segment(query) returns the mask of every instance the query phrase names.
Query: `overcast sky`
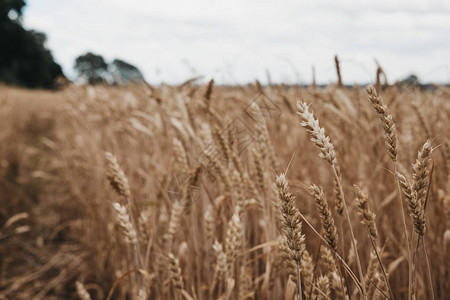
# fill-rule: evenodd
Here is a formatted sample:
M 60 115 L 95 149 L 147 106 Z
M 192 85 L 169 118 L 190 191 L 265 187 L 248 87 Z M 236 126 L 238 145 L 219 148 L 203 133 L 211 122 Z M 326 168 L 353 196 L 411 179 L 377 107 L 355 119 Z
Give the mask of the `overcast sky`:
M 311 81 L 311 67 L 315 65 L 317 81 L 325 84 L 336 80 L 333 56 L 338 55 L 340 59 L 344 82 L 349 83 L 374 81 L 376 67 L 374 59 L 378 60 L 386 72 L 389 80 L 401 79 L 414 72 L 422 82 L 450 82 L 450 0 L 411 0 L 343 1 L 325 0 L 321 1 L 255 0 L 161 0 L 157 1 L 129 0 L 28 0 L 24 16 L 24 26 L 45 32 L 49 38 L 47 44 L 69 78 L 74 76 L 73 66 L 75 57 L 89 50 L 102 55 L 108 60 L 120 58 L 138 66 L 150 83 L 178 83 L 194 76 L 203 75 L 206 79 L 212 78 L 221 83 L 244 83 L 258 79 L 263 83 L 267 82 L 267 70 L 274 82 L 307 83 Z

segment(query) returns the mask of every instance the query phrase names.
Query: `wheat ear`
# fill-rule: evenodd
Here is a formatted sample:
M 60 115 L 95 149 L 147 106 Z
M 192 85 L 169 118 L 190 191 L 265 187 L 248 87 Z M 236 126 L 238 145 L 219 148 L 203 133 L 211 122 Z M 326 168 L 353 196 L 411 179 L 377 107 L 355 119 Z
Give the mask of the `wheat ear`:
M 215 226 L 215 220 L 216 220 L 213 215 L 213 212 L 211 204 L 209 204 L 204 214 L 204 222 L 206 234 L 206 238 L 211 241 L 214 236 Z
M 184 146 L 180 140 L 174 137 L 173 141 L 173 145 L 179 170 L 182 172 L 188 172 L 189 168 L 187 156 Z
M 211 96 L 213 91 L 214 83 L 214 79 L 211 79 L 208 83 L 207 87 L 203 96 L 204 96 L 205 101 L 208 103 L 208 107 L 211 99 Z
M 174 287 L 181 293 L 181 291 L 184 287 L 183 278 L 182 279 L 181 269 L 179 265 L 179 260 L 171 253 L 168 254 L 170 276 Z
M 127 178 L 119 165 L 115 156 L 108 152 L 104 154 L 108 163 L 108 168 L 106 176 L 111 185 L 118 195 L 124 197 L 126 201 L 126 205 L 114 201 L 113 206 L 116 211 L 118 221 L 125 233 L 125 241 L 132 244 L 134 248 L 134 257 L 136 266 L 142 266 L 142 258 L 140 249 L 137 238 L 138 226 L 133 216 L 131 204 L 131 194 Z
M 113 206 L 116 211 L 117 215 L 117 219 L 120 225 L 123 229 L 125 234 L 125 240 L 126 242 L 131 244 L 135 247 L 137 247 L 138 243 L 137 234 L 135 227 L 133 225 L 129 215 L 125 206 L 117 202 L 116 201 L 113 205 Z
M 357 185 L 354 185 L 355 190 L 356 194 L 356 205 L 358 209 L 358 214 L 361 220 L 361 223 L 365 225 L 368 231 L 370 238 L 376 245 L 378 237 L 378 231 L 375 223 L 375 219 L 376 215 L 370 210 L 370 207 L 367 194 L 360 189 Z
M 279 239 L 278 244 L 278 248 L 280 252 L 280 256 L 286 268 L 286 272 L 293 281 L 297 276 L 296 269 L 296 265 L 294 261 L 290 258 L 290 250 L 287 243 L 286 236 L 284 236 Z
M 90 294 L 89 294 L 84 285 L 80 281 L 76 281 L 76 287 L 77 293 L 81 300 L 91 300 Z
M 391 114 L 389 114 L 387 107 L 384 103 L 374 87 L 372 85 L 368 85 L 366 88 L 370 101 L 373 107 L 376 111 L 382 123 L 385 134 L 385 141 L 389 157 L 395 162 L 397 160 L 398 148 L 397 134 L 395 125 Z
M 109 182 L 118 195 L 129 199 L 130 195 L 130 190 L 129 186 L 128 181 L 123 171 L 120 167 L 115 156 L 108 152 L 105 155 L 109 167 L 106 176 Z
M 313 113 L 309 111 L 309 105 L 302 101 L 297 102 L 298 115 L 302 118 L 301 126 L 305 128 L 310 135 L 313 142 L 318 147 L 321 152 L 319 156 L 325 159 L 331 164 L 335 163 L 336 158 L 336 154 L 332 143 L 329 137 L 325 135 L 325 131 L 324 128 L 320 127 L 319 122 L 316 118 L 315 120 Z
M 340 67 L 340 63 L 337 55 L 335 55 L 334 60 L 335 60 L 335 64 L 338 80 L 338 86 L 341 87 L 343 86 L 341 71 Z
M 429 174 L 428 167 L 430 155 L 432 151 L 431 143 L 430 141 L 426 141 L 422 148 L 418 153 L 418 157 L 413 167 L 413 180 L 412 187 L 416 195 L 418 201 L 422 207 L 425 205 L 425 198 L 429 181 Z
M 225 250 L 227 261 L 227 266 L 230 276 L 234 275 L 235 268 L 234 270 L 234 265 L 241 245 L 242 229 L 242 224 L 240 218 L 240 211 L 236 210 L 228 223 L 228 225 L 226 233 L 226 237 Z
M 305 249 L 305 237 L 302 233 L 302 224 L 300 220 L 300 213 L 294 204 L 295 198 L 289 191 L 289 187 L 284 173 L 283 173 L 276 177 L 276 193 L 279 204 L 279 207 L 283 218 L 284 232 L 288 246 L 290 250 L 290 258 L 296 262 L 297 268 L 297 274 L 299 290 L 299 296 L 302 300 L 301 280 L 300 271 L 300 265 L 303 253 Z
M 325 247 L 320 247 L 321 255 L 323 259 L 323 263 L 328 270 L 328 276 L 330 284 L 330 287 L 334 292 L 335 299 L 345 300 L 347 296 L 347 289 L 343 283 L 342 278 L 339 274 L 338 266 L 334 257 L 333 252 L 329 248 Z
M 222 244 L 220 243 L 216 240 L 213 245 L 212 247 L 214 251 L 216 259 L 216 271 L 220 280 L 221 279 L 228 277 L 227 257 L 225 252 L 224 252 Z
M 272 142 L 271 142 L 266 122 L 262 113 L 258 105 L 254 102 L 250 105 L 252 116 L 256 120 L 256 124 L 257 138 L 260 143 L 260 147 L 263 159 L 268 158 L 271 167 L 276 169 L 277 167 L 275 152 Z
M 304 279 L 303 281 L 305 293 L 308 293 L 309 297 L 312 290 L 314 274 L 314 266 L 315 266 L 312 258 L 307 249 L 306 248 L 303 252 L 301 263 L 303 277 Z
M 335 252 L 337 252 L 338 238 L 337 229 L 335 225 L 334 219 L 330 210 L 324 194 L 322 188 L 320 188 L 315 185 L 311 185 L 309 188 L 310 193 L 314 197 L 320 216 L 322 227 L 324 231 L 324 236 L 330 248 Z
M 213 136 L 216 141 L 219 145 L 221 149 L 221 153 L 225 159 L 226 163 L 226 166 L 228 166 L 230 160 L 231 152 L 230 154 L 231 150 L 229 144 L 228 145 L 229 140 L 225 138 L 224 133 L 225 132 L 221 132 L 218 128 L 215 128 L 213 131 Z
M 336 212 L 340 215 L 342 215 L 344 210 L 344 199 L 340 189 L 341 174 L 339 165 L 338 167 L 337 165 L 336 170 L 337 175 L 334 179 L 334 187 L 333 192 L 334 190 L 335 208 Z

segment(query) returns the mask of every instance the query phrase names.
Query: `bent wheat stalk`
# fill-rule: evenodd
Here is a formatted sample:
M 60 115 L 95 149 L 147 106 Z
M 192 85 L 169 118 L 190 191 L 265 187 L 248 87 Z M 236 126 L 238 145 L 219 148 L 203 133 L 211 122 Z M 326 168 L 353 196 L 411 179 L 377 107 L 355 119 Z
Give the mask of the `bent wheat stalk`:
M 397 173 L 398 167 L 397 157 L 398 153 L 398 140 L 396 128 L 392 115 L 388 111 L 388 109 L 374 87 L 371 85 L 367 85 L 366 90 L 369 97 L 369 100 L 377 113 L 380 120 L 383 126 L 386 146 L 388 155 L 394 163 L 394 173 Z M 410 289 L 412 285 L 412 255 L 406 222 L 405 214 L 401 194 L 400 182 L 397 179 L 397 185 L 399 193 L 399 203 L 401 210 L 401 215 L 403 226 L 404 235 L 407 252 L 409 274 L 408 283 Z

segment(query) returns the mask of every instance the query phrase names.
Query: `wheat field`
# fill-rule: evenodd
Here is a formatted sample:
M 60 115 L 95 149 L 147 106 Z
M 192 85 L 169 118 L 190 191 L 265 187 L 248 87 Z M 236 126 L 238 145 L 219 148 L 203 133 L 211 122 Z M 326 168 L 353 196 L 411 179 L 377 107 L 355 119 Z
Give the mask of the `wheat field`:
M 326 88 L 252 84 L 245 86 L 202 85 L 192 80 L 178 86 L 159 86 L 141 85 L 121 87 L 71 85 L 58 92 L 28 91 L 0 86 L 0 222 L 0 299 L 411 299 L 450 299 L 450 89 L 442 85 L 423 90 L 416 86 L 384 85 L 347 87 L 337 84 Z

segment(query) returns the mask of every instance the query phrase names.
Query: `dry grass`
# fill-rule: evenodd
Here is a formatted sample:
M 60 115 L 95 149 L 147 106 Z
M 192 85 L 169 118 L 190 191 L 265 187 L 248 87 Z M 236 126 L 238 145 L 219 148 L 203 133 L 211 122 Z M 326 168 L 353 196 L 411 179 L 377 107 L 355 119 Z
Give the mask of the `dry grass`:
M 423 91 L 413 87 L 386 86 L 381 90 L 356 86 L 351 89 L 330 85 L 326 89 L 255 85 L 231 87 L 215 86 L 212 80 L 206 87 L 191 81 L 179 86 L 136 86 L 124 88 L 72 86 L 55 93 L 36 91 L 32 92 L 0 87 L 0 246 L 0 299 L 296 299 L 301 289 L 302 299 L 386 299 L 447 299 L 450 292 L 450 213 L 450 129 L 450 91 L 445 86 Z

